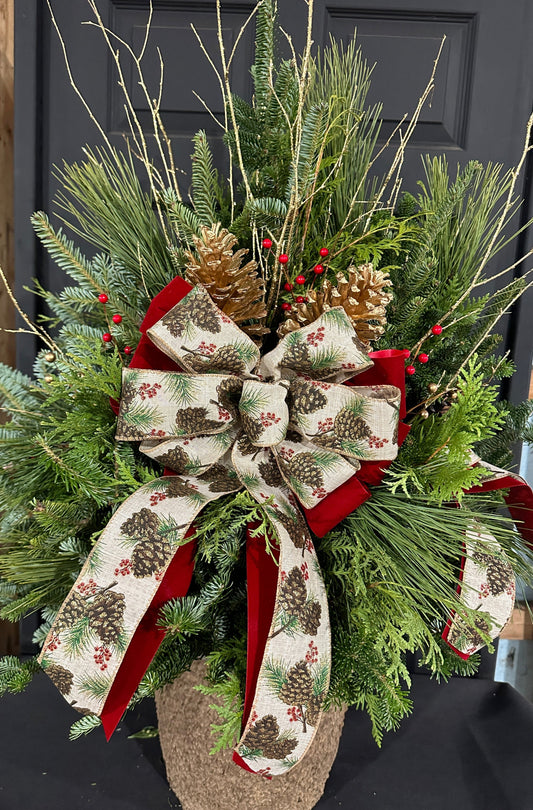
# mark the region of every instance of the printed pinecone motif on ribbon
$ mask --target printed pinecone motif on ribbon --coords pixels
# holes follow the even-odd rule
[[[300,516],[294,519],[282,512],[278,512],[275,518],[283,524],[296,548],[305,549],[308,538],[308,533],[306,524]]]
[[[316,601],[311,601],[306,603],[298,615],[298,618],[301,629],[307,634],[312,636],[316,635],[320,626],[322,609],[320,603]]]
[[[285,682],[282,687],[279,693],[280,699],[285,703],[292,706],[301,706],[307,704],[311,697],[313,692],[313,683],[309,671],[307,661],[300,661],[288,670]]]
[[[258,469],[261,476],[267,485],[276,488],[284,486],[285,484],[283,477],[280,472],[279,467],[274,457],[271,455],[268,461],[259,462]]]
[[[218,397],[218,404],[226,410],[234,415],[238,412],[238,405],[242,391],[243,384],[243,380],[237,377],[229,377],[226,379],[221,381],[216,390]]]
[[[191,322],[201,330],[214,334],[219,333],[221,329],[220,318],[209,296],[203,288],[197,287],[190,292],[178,305],[172,309],[162,318],[161,322],[173,337],[181,337]]]
[[[248,414],[241,412],[241,418],[243,427],[250,442],[257,441],[264,431],[264,426],[260,419],[256,419]],[[258,448],[254,448],[254,452],[256,452]]]
[[[283,471],[286,476],[292,478],[305,485],[314,489],[323,486],[324,481],[322,472],[315,459],[312,453],[305,451],[294,455],[289,462],[280,459]]]
[[[283,356],[280,362],[280,366],[284,368],[291,369],[301,374],[311,377],[317,376],[312,367],[311,355],[308,344],[302,340],[298,340],[286,346]]]
[[[125,598],[123,594],[106,591],[98,594],[89,606],[87,613],[91,629],[95,632],[104,644],[112,644],[116,642],[120,636],[123,628],[123,619],[125,607]]]
[[[217,306],[249,335],[260,336],[269,331],[259,324],[247,324],[246,321],[263,319],[267,314],[264,299],[264,285],[257,271],[257,263],[252,260],[243,265],[243,259],[249,250],[241,248],[234,253],[233,249],[237,242],[237,238],[218,223],[211,226],[202,228],[200,237],[194,237],[195,253],[186,250],[185,256],[188,262],[186,276],[189,281],[203,285]]]
[[[178,410],[175,421],[178,429],[186,435],[195,435],[221,429],[220,422],[208,418],[208,410],[204,407],[190,407]]]
[[[194,494],[195,490],[192,489],[189,484],[178,476],[167,476],[165,479],[165,493],[168,498],[189,497]]]
[[[57,617],[56,622],[56,628],[59,633],[63,629],[73,627],[82,617],[86,615],[87,609],[87,603],[85,598],[76,591],[73,591],[68,597]]]
[[[135,513],[121,525],[121,532],[129,536],[150,537],[154,536],[157,532],[159,525],[159,520],[156,514],[144,506],[140,511]]]
[[[319,719],[323,701],[323,696],[318,697],[314,695],[312,695],[307,704],[306,713],[306,722],[314,727],[316,725]]]
[[[309,290],[306,294],[307,301],[294,305],[286,314],[286,320],[280,325],[278,332],[281,336],[312,323],[324,312],[335,307],[342,307],[350,319],[359,339],[368,346],[371,342],[375,341],[383,334],[386,321],[386,308],[392,299],[391,282],[388,273],[380,270],[374,270],[372,263],[348,267],[347,276],[340,271],[337,275],[337,283],[335,286],[326,278],[318,290]]]
[[[73,673],[61,665],[51,663],[47,666],[45,671],[59,691],[63,695],[67,695],[71,692],[73,683]]]
[[[189,456],[182,447],[177,446],[156,457],[158,463],[178,473],[184,473],[190,461]]]
[[[514,579],[514,575],[513,570],[510,565],[501,560],[496,558],[492,558],[487,567],[487,583],[492,596],[498,596],[505,592]]]
[[[294,749],[297,745],[297,740],[292,738],[286,737],[279,739],[280,731],[278,723],[276,719],[273,715],[265,715],[263,718],[259,719],[246,735],[245,742],[246,747],[255,751],[261,751],[263,756],[267,758],[278,759],[283,759],[291,754]]]
[[[356,414],[349,408],[342,408],[335,417],[334,424],[332,431],[316,437],[313,440],[317,445],[334,449],[342,446],[342,441],[354,441],[367,439],[372,435],[369,427],[364,418]]]
[[[246,433],[242,433],[237,440],[238,449],[241,454],[245,456],[255,455],[262,450],[252,443]]]
[[[241,374],[246,371],[246,367],[237,350],[232,344],[219,347],[212,355],[206,355],[199,353],[190,353],[184,359],[188,366],[199,373],[218,372],[232,374]]]
[[[166,564],[172,552],[171,546],[167,541],[154,538],[137,544],[131,556],[131,567],[134,577],[140,579],[149,576],[163,568]]]
[[[294,616],[299,616],[307,601],[307,590],[304,577],[300,568],[295,565],[288,574],[280,589],[279,603],[282,610],[288,614]]]
[[[225,492],[239,489],[241,485],[235,473],[226,467],[220,464],[214,464],[206,472],[199,476],[200,480],[209,482],[209,490],[212,492]]]
[[[307,381],[297,377],[292,383],[288,394],[289,408],[297,412],[305,414],[313,413],[325,407],[327,403],[327,398],[321,390],[316,386]]]

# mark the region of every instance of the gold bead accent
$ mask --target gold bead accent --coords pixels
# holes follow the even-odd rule
[[[458,397],[458,393],[457,391],[453,391],[451,394],[451,398],[454,400],[456,400]]]
[[[430,415],[428,411],[424,409],[419,414],[422,419],[427,419],[429,416]]]
[[[52,383],[54,378],[50,375],[45,375],[44,377],[44,381],[47,383]]]
[[[430,392],[431,393],[436,393],[438,389],[438,385],[437,384],[432,382],[428,384],[428,389]]]
[[[49,363],[53,362],[56,358],[55,354],[52,352],[47,352],[44,356],[45,361],[48,363]]]

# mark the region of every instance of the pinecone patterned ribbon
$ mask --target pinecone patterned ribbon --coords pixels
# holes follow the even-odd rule
[[[279,541],[279,562],[273,615],[247,723],[236,751],[247,769],[280,775],[293,767],[307,751],[318,725],[330,675],[330,635],[326,594],[312,539],[297,502],[310,509],[355,474],[361,459],[390,460],[397,454],[400,389],[387,385],[345,387],[340,384],[373,364],[343,309],[330,309],[312,324],[286,336],[273,351],[261,358],[256,344],[217,308],[200,284],[147,331],[151,341],[186,370],[182,373],[125,368],[117,429],[117,439],[142,442],[140,450],[177,473],[145,484],[120,506],[105,529],[58,614],[43,648],[40,661],[67,700],[78,710],[102,715],[108,736],[121,714],[106,726],[106,703],[131,643],[153,601],[174,557],[187,546],[190,525],[208,502],[244,486],[265,507]]]

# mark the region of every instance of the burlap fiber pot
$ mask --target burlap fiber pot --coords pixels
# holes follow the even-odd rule
[[[213,699],[199,693],[193,687],[202,681],[205,668],[202,662],[195,662],[192,669],[155,695],[161,744],[169,782],[185,810],[228,810],[233,807],[242,810],[312,810],[320,798],[337,752],[346,711],[330,711],[324,715],[313,743],[302,763],[287,774],[269,780],[244,771],[232,762],[232,752],[227,750],[214,755],[208,754],[213,745],[210,724],[217,721],[217,715],[209,706]]]

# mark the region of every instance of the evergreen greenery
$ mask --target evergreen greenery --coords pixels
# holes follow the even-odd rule
[[[452,176],[443,157],[424,160],[425,179],[417,197],[399,197],[395,173],[380,179],[372,174],[381,110],[366,103],[372,73],[355,40],[345,47],[333,42],[315,55],[278,59],[276,2],[264,0],[258,4],[252,102],[225,90],[225,140],[231,165],[229,181],[216,170],[205,131],[193,136],[190,196],[181,193],[178,183],[155,183],[153,165],[140,155],[151,184],[144,192],[132,151],[120,152],[108,145],[86,152],[83,161],[57,168],[59,227],[42,211],[33,216],[33,226],[45,249],[70,280],[58,294],[35,286],[48,308],[40,328],[52,331],[36,358],[33,378],[0,366],[0,404],[7,421],[0,429],[0,616],[13,620],[40,610],[43,622],[34,639],[40,645],[84,561],[117,506],[138,487],[159,477],[160,469],[129,443],[114,441],[115,418],[108,399],[119,399],[125,346],[135,347],[150,300],[184,267],[183,256],[203,226],[222,222],[257,261],[266,287],[269,327],[277,326],[285,281],[310,272],[322,245],[329,248],[327,274],[331,281],[349,266],[369,261],[390,273],[393,285],[387,328],[377,348],[406,347],[417,353],[427,349],[432,326],[440,321],[445,331],[431,342],[431,363],[408,380],[409,434],[394,465],[370,499],[317,544],[333,617],[333,669],[328,704],[354,704],[369,712],[377,742],[411,710],[406,654],[417,651],[435,678],[474,672],[478,658],[463,661],[440,640],[443,625],[457,605],[456,586],[466,533],[474,524],[492,533],[519,577],[532,581],[533,556],[500,512],[502,500],[498,492],[475,497],[464,493],[479,481],[481,472],[471,467],[471,452],[504,467],[511,442],[533,439],[530,423],[533,405],[498,403],[494,381],[513,372],[512,361],[497,354],[500,339],[492,328],[529,283],[523,276],[493,291],[485,270],[505,244],[503,229],[515,210],[515,173],[472,162]],[[265,537],[271,554],[276,538],[267,503],[261,507],[244,491],[208,504],[196,522],[198,549],[193,583],[188,596],[166,603],[159,617],[168,634],[133,698],[134,703],[175,679],[200,657],[207,660],[208,683],[200,688],[214,697],[218,713],[216,750],[234,744],[240,733],[246,668],[246,527]],[[35,660],[21,662],[11,656],[0,660],[0,691],[22,691],[38,668]],[[88,716],[73,724],[73,739],[99,726],[99,719]],[[275,258],[282,251],[294,258],[286,280]],[[94,249],[94,256],[85,257],[71,237],[80,237]],[[268,257],[259,249],[264,236],[274,241]],[[86,685],[93,692],[107,688],[103,679]],[[101,345],[103,331],[113,332],[113,344]],[[122,315],[120,326],[109,322],[109,312]],[[464,608],[465,621],[475,627],[473,612]],[[105,308],[97,300],[102,292],[109,297]]]

